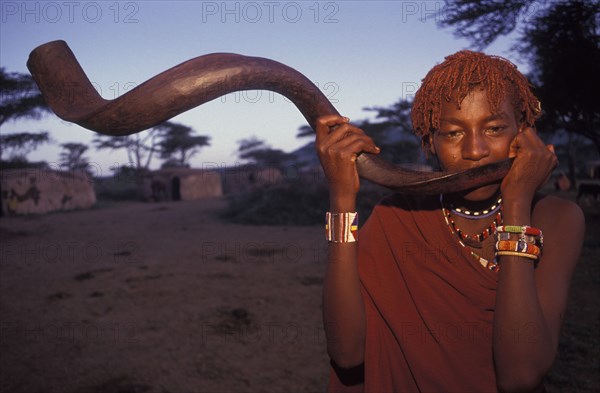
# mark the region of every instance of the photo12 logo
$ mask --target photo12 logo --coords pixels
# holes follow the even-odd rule
[[[138,15],[140,10],[139,2],[127,1],[125,2],[115,1],[82,2],[76,1],[49,2],[45,1],[2,1],[0,9],[2,23],[12,22],[29,23],[74,23],[78,22],[97,23],[102,21],[116,23],[139,23]]]
[[[291,23],[297,23],[303,21],[315,23],[338,23],[339,3],[330,1],[326,2],[290,2],[268,1],[261,2],[247,1],[226,1],[216,2],[210,1],[208,2],[202,2],[202,23],[212,22],[231,23],[257,23],[261,22],[274,23],[278,22]]]
[[[530,22],[539,15],[541,9],[543,9],[544,1],[535,1],[523,2],[523,5],[511,11],[498,13],[482,4],[482,2],[459,2],[427,0],[428,1],[403,1],[399,2],[401,7],[401,23],[407,23],[416,19],[423,24],[433,20],[436,23],[447,23],[458,18],[463,18],[459,15],[475,14],[479,11],[483,11],[479,18],[491,24],[502,22],[507,24],[511,18],[513,23],[526,23]],[[498,2],[498,7],[502,8],[502,3]]]

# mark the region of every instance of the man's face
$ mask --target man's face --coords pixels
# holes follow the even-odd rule
[[[437,158],[443,170],[456,172],[506,159],[509,153],[510,143],[519,131],[518,125],[512,105],[505,99],[499,107],[497,113],[493,115],[484,90],[476,89],[467,95],[461,104],[461,109],[457,108],[455,103],[443,102],[441,108],[440,127],[430,138],[430,150]],[[497,192],[500,184],[492,184],[472,191],[464,195],[465,199],[474,201],[490,198]]]

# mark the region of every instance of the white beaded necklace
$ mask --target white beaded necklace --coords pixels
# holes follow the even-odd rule
[[[501,195],[496,202],[490,207],[481,211],[471,211],[466,209],[454,207],[454,205],[449,202],[449,207],[452,212],[458,216],[469,219],[477,219],[486,218],[498,212],[501,206],[502,199]]]

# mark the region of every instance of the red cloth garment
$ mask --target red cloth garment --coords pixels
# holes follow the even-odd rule
[[[497,273],[485,268],[461,246],[444,222],[438,197],[414,197],[394,195],[376,207],[359,234],[359,271],[366,314],[366,334],[364,372],[364,385],[347,386],[340,382],[339,373],[332,368],[329,392],[497,392],[492,353],[492,335]]]

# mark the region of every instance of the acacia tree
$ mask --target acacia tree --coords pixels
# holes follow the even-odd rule
[[[282,167],[285,163],[293,158],[292,154],[286,153],[279,149],[274,149],[267,144],[264,140],[261,140],[254,136],[250,137],[251,138],[242,139],[237,142],[239,146],[237,152],[238,156],[241,160],[245,160],[257,165],[264,167],[274,167],[278,168]]]
[[[542,131],[551,132],[557,130],[565,130],[568,136],[567,143],[568,170],[572,188],[576,186],[576,161],[577,155],[574,136],[579,135],[593,142],[600,155],[600,110],[598,106],[597,94],[600,89],[600,76],[598,69],[600,62],[600,53],[598,27],[598,5],[576,1],[557,4],[538,18],[536,25],[524,28],[528,39],[518,46],[519,50],[530,62],[533,67],[529,77],[537,87],[537,94],[543,104]]]
[[[357,122],[356,125],[365,131],[375,142],[382,150],[379,156],[387,160],[397,164],[416,163],[421,157],[421,152],[418,141],[412,132],[412,128],[410,114],[412,106],[412,102],[405,99],[400,99],[395,103],[388,107],[370,107],[364,108],[364,110],[376,112],[375,118],[380,121],[375,121],[365,120]],[[298,130],[296,137],[300,138],[305,137],[314,137],[315,133],[310,126],[303,125]]]
[[[105,149],[114,150],[125,149],[127,153],[129,163],[132,165],[134,170],[139,172],[148,170],[154,154],[159,151],[159,142],[164,130],[163,124],[148,130],[135,134],[123,136],[109,136],[97,134],[94,138],[92,142],[97,150],[101,150]]]
[[[377,112],[376,118],[382,121],[375,123],[365,121],[361,126],[374,140],[377,145],[382,149],[380,156],[385,159],[397,164],[404,163],[416,163],[421,158],[421,151],[419,142],[412,131],[412,123],[410,117],[412,102],[402,98],[395,103],[388,107],[379,107],[365,108],[365,110]]]
[[[10,120],[15,120],[23,118],[39,119],[43,114],[49,110],[37,86],[30,75],[19,73],[7,73],[4,68],[0,68],[0,126]],[[20,132],[0,135],[0,161],[5,155],[12,164],[23,165],[27,163],[27,155],[42,144],[51,142],[48,132],[33,133],[29,132]]]
[[[166,160],[165,166],[170,166],[189,167],[189,159],[199,152],[202,147],[209,145],[210,137],[202,135],[194,135],[195,131],[190,127],[182,124],[171,122],[165,122],[162,126],[163,130],[162,139],[158,144],[160,149],[160,157]]]
[[[44,113],[50,111],[32,77],[28,74],[16,73],[7,73],[4,68],[0,68],[0,105],[0,126],[10,120],[15,120],[21,118],[26,118],[39,119]]]
[[[600,154],[600,112],[597,101],[597,95],[600,90],[600,74],[598,70],[600,58],[598,15],[598,4],[579,1],[571,1],[557,4],[538,18],[535,26],[526,26],[524,32],[528,38],[518,45],[519,52],[530,61],[532,68],[530,78],[537,87],[538,95],[543,103],[544,114],[547,122],[553,123],[570,132],[581,135],[592,141]]]
[[[8,156],[8,160],[12,162],[27,163],[27,154],[39,147],[42,144],[51,142],[48,132],[31,133],[23,132],[21,133],[4,134],[0,135],[0,161],[6,152]]]
[[[477,50],[482,50],[490,45],[500,36],[509,34],[517,28],[520,22],[526,22],[543,7],[543,2],[530,0],[455,0],[447,2],[435,18],[441,26],[454,28],[454,36],[468,39]]]
[[[89,161],[84,155],[87,150],[88,150],[88,146],[80,143],[64,143],[60,145],[63,149],[63,152],[60,153],[60,165],[65,168],[71,171],[84,170],[88,170]]]

